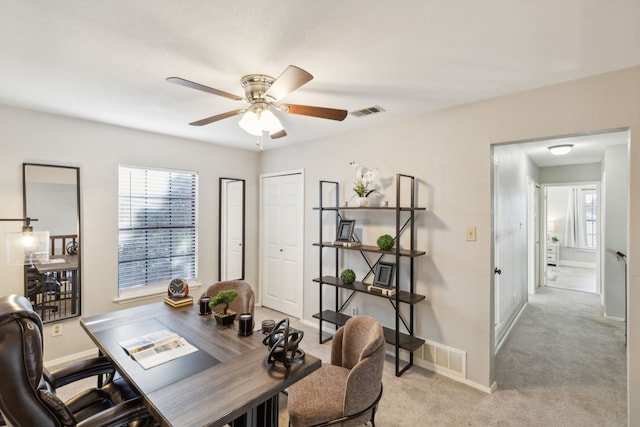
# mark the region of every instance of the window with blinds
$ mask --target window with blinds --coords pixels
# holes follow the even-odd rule
[[[118,279],[119,290],[143,287],[148,285],[167,284],[174,278],[195,279],[197,272],[197,174],[193,172],[162,170],[121,166],[119,172],[119,251],[118,262],[119,266]]]

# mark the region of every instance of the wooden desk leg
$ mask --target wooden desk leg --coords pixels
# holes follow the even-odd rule
[[[279,423],[279,394],[276,395],[251,410],[247,413],[236,419],[231,423],[231,427],[278,427]]]

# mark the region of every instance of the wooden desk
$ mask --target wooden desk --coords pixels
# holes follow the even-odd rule
[[[278,426],[278,393],[320,367],[322,361],[308,354],[303,361],[294,363],[287,370],[281,364],[271,365],[266,362],[268,350],[262,343],[263,335],[258,332],[246,337],[237,335],[237,324],[229,328],[218,327],[213,316],[199,316],[197,304],[179,308],[173,308],[161,302],[82,319],[81,324],[102,353],[112,360],[120,373],[141,395],[147,408],[162,426],[186,427],[191,426],[222,426],[230,422],[234,426]],[[119,341],[162,329],[169,329],[179,334],[200,350],[152,368],[145,370],[122,349]]]

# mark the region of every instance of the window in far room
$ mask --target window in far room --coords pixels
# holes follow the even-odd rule
[[[197,195],[198,175],[194,172],[121,166],[119,170],[119,233],[118,282],[119,296],[130,291],[159,290],[155,285],[161,285],[164,289],[173,278],[181,278],[189,281],[197,278]]]
[[[584,199],[584,214],[586,238],[585,239],[585,246],[588,248],[596,248],[597,240],[596,241],[597,231],[596,227],[597,215],[597,197],[596,190],[588,189],[582,191]]]

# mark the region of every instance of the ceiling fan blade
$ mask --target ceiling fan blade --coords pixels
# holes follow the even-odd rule
[[[243,109],[238,109],[213,116],[197,121],[190,123],[190,125],[195,126],[201,126],[205,125],[224,119],[243,113],[247,110]]]
[[[320,107],[289,104],[285,104],[278,107],[283,111],[287,113],[301,115],[309,116],[340,121],[344,120],[348,114],[347,110],[336,109]]]
[[[284,129],[280,131],[272,134],[271,137],[271,139],[275,139],[283,137],[287,135],[286,131]]]
[[[187,80],[177,77],[167,77],[166,81],[183,86],[199,90],[216,95],[224,97],[235,100],[243,100],[243,98],[239,96],[226,92],[219,90]]]
[[[308,82],[313,79],[312,75],[306,71],[294,65],[289,65],[273,83],[264,95],[270,97],[277,101],[289,94]]]

